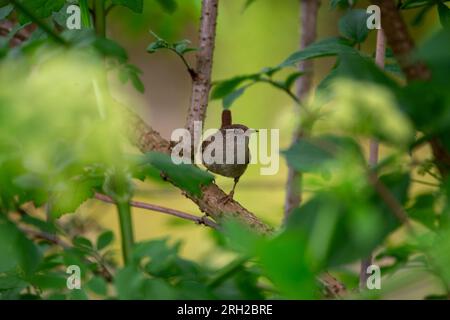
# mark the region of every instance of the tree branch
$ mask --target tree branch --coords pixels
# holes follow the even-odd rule
[[[54,234],[52,234],[40,231],[25,227],[20,227],[20,230],[31,237],[37,239],[41,239],[53,244],[58,245],[65,249],[67,249],[71,247],[71,245]]]
[[[202,188],[202,195],[199,197],[183,192],[183,194],[197,204],[201,211],[219,223],[223,219],[233,217],[260,233],[264,234],[268,234],[272,232],[273,228],[264,223],[257,217],[237,202],[233,200],[227,202],[221,201],[228,195],[213,183]],[[147,124],[134,112],[127,108],[123,108],[126,114],[128,124],[126,133],[131,143],[137,147],[140,151],[144,153],[152,151],[159,152],[167,154],[171,154],[171,147],[170,142],[165,139],[156,131]]]
[[[20,229],[23,233],[34,239],[41,239],[53,244],[58,245],[64,249],[68,249],[72,248],[72,245],[63,240],[56,235],[33,229],[26,227],[21,226]],[[111,282],[113,278],[113,273],[109,269],[109,267],[101,260],[103,259],[97,252],[92,252],[92,257],[100,264],[102,269],[97,272],[109,282]]]
[[[407,214],[400,203],[398,201],[386,186],[381,182],[377,176],[373,171],[368,171],[368,179],[370,183],[374,188],[383,201],[394,215],[395,215],[397,219],[407,227],[409,231],[412,231],[411,223]]]
[[[301,28],[300,49],[303,49],[315,41],[317,30],[317,21],[318,11],[320,4],[320,0],[300,0],[300,11]],[[284,213],[284,220],[285,222],[294,208],[298,207],[301,202],[302,198],[301,182],[302,174],[291,167],[289,167],[286,187],[286,191]],[[313,82],[313,60],[304,60],[300,62],[298,68],[300,72],[304,72],[306,73],[297,80],[297,98],[299,101],[308,95],[311,89]],[[305,134],[305,129],[299,126],[295,131],[292,140],[293,145],[300,140]]]
[[[411,55],[415,48],[414,42],[409,33],[405,23],[397,8],[394,0],[372,0],[372,3],[377,5],[381,8],[382,25],[387,41],[400,65],[408,81],[420,80],[426,81],[432,76],[430,71],[424,64],[412,60]],[[436,165],[443,177],[447,177],[450,173],[450,154],[438,138],[433,138],[429,141],[434,156]]]
[[[198,224],[203,224],[212,228],[218,229],[218,225],[210,219],[196,216],[194,215],[173,209],[146,203],[135,201],[130,201],[130,206],[143,209],[159,212],[178,217],[184,219],[192,221]],[[97,193],[95,196],[95,198],[104,202],[115,204],[115,201],[109,197],[105,195]]]
[[[199,34],[199,49],[196,55],[196,65],[195,76],[193,80],[191,99],[185,127],[190,131],[192,137],[194,137],[194,122],[199,121],[204,122],[209,99],[209,93],[211,86],[211,77],[215,39],[218,5],[218,0],[203,0],[202,5],[201,18]],[[193,156],[197,146],[193,142]]]
[[[260,233],[267,234],[272,232],[272,228],[265,224],[252,213],[243,207],[237,202],[233,200],[226,202],[223,201],[227,194],[214,183],[202,187],[202,192],[201,196],[196,196],[183,191],[183,194],[197,204],[201,211],[219,223],[224,219],[229,218],[235,218]],[[132,111],[128,111],[128,130],[127,134],[130,141],[143,153],[154,151],[169,154],[171,153],[170,143],[148,125]],[[176,186],[176,184],[168,179],[169,182]]]

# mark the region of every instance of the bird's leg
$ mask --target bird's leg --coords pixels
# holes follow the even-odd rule
[[[232,200],[234,195],[235,189],[240,177],[235,177],[234,179],[234,183],[232,189],[229,194],[222,198],[220,202],[227,203]]]
[[[229,194],[230,198],[232,199],[234,195],[235,189],[240,177],[235,177],[234,179],[234,183],[232,189]]]

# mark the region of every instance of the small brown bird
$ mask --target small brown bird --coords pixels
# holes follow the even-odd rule
[[[240,178],[246,170],[250,161],[250,154],[249,145],[250,133],[255,132],[247,127],[247,126],[239,124],[232,124],[232,118],[230,110],[223,110],[222,115],[222,121],[221,128],[214,134],[205,139],[202,144],[203,163],[208,170],[214,173],[227,177],[234,178],[234,184],[231,192],[222,201],[227,202],[233,199],[235,188]],[[205,149],[213,142],[217,139],[223,139],[222,161],[212,162],[205,161]],[[234,147],[234,159],[233,163],[226,163],[227,150]],[[227,138],[227,134],[233,134],[232,139]],[[215,158],[215,150],[213,150],[210,155]],[[239,152],[245,152],[245,155],[240,155]]]

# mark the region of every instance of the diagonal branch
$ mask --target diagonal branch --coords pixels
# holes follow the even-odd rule
[[[36,239],[40,239],[52,244],[57,245],[61,247],[66,250],[72,248],[72,245],[54,234],[47,233],[42,231],[33,229],[28,227],[20,227],[21,232],[27,235],[32,238]],[[102,259],[101,255],[96,252],[92,252],[91,255],[99,264],[102,267],[96,272],[104,278],[109,282],[111,282],[113,278],[113,273],[110,269]]]
[[[196,196],[183,191],[183,194],[197,204],[200,210],[215,220],[220,223],[223,219],[230,218],[235,218],[248,226],[258,232],[265,234],[272,232],[272,228],[267,225],[245,208],[237,202],[233,200],[226,202],[222,201],[226,197],[226,193],[219,188],[214,182],[212,184],[202,187],[202,196]],[[128,111],[128,130],[127,134],[130,141],[143,153],[154,151],[169,154],[171,153],[170,143],[148,125],[132,111]],[[176,186],[173,181],[167,180],[171,183]]]
[[[407,227],[408,231],[413,232],[410,221],[408,215],[405,211],[402,206],[399,202],[387,187],[380,181],[375,172],[369,170],[368,175],[368,180],[378,194],[389,209],[399,221]]]
[[[196,65],[195,76],[193,80],[191,99],[185,127],[190,131],[192,137],[194,137],[194,122],[197,121],[204,122],[209,98],[209,93],[211,86],[211,77],[215,39],[218,5],[218,0],[203,0],[202,5],[201,18],[199,34],[199,49],[196,55]],[[197,145],[193,145],[193,150],[196,150]]]

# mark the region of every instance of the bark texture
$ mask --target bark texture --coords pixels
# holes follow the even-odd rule
[[[187,114],[187,118],[185,127],[190,131],[193,144],[194,144],[194,122],[199,121],[204,122],[206,114],[209,98],[209,94],[211,86],[211,76],[215,43],[215,37],[217,20],[218,4],[218,0],[203,0],[199,34],[199,49],[196,56],[196,67],[193,79],[191,98],[189,109]],[[193,145],[193,150],[196,150],[197,146],[198,145]]]
[[[411,55],[415,48],[414,42],[408,31],[407,27],[396,5],[394,0],[371,0],[372,3],[379,6],[381,10],[381,21],[388,45],[390,46],[404,73],[408,81],[420,80],[425,81],[429,80],[431,76],[430,70],[423,64],[411,59]],[[436,165],[442,176],[447,177],[450,172],[450,154],[438,138],[432,138],[429,142],[431,146]]]
[[[300,19],[301,23],[300,28],[300,50],[301,50],[313,43],[316,39],[317,29],[317,22],[318,10],[320,6],[320,0],[300,0]],[[286,190],[284,214],[284,220],[286,221],[293,209],[299,206],[302,200],[301,182],[302,178],[302,174],[289,166]],[[298,68],[300,72],[305,72],[307,73],[297,80],[297,97],[301,100],[308,96],[313,84],[313,60],[305,60],[300,62]],[[300,127],[295,130],[292,141],[293,139],[293,145],[300,140],[305,134],[304,129]]]

